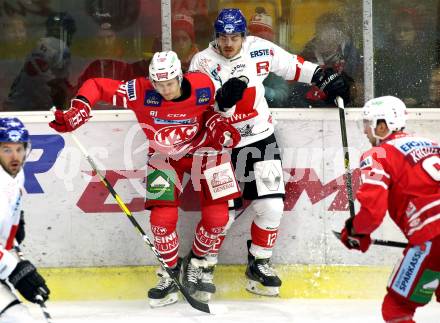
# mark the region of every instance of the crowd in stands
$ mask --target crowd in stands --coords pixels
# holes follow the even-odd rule
[[[72,47],[78,40],[77,31],[81,17],[74,17],[68,12],[57,12],[45,18],[45,34],[38,39],[30,36],[30,27],[26,17],[17,14],[3,17],[0,22],[4,31],[2,35],[4,47],[0,51],[0,63],[4,72],[0,79],[0,97],[2,110],[48,110],[52,105],[65,106],[71,96],[89,77],[101,77],[126,80],[147,74],[151,53],[162,49],[160,35],[151,41],[151,48],[141,48],[144,54],[134,59],[121,28],[106,20],[99,20],[94,30],[90,30],[89,38],[93,39],[94,57],[89,57],[85,63],[73,64],[78,55],[72,55]],[[390,2],[388,12],[390,22],[378,26],[383,30],[375,30],[374,65],[374,96],[393,95],[401,98],[410,107],[435,107],[433,96],[438,72],[438,57],[430,49],[438,37],[427,26],[427,6],[417,4],[405,6],[398,2]],[[350,94],[347,106],[358,107],[364,104],[364,61],[362,43],[353,37],[353,23],[339,10],[324,11],[310,26],[313,36],[300,48],[293,48],[292,52],[324,68],[335,68],[350,85]],[[187,72],[192,56],[214,39],[210,20],[215,13],[206,0],[173,0],[171,25],[172,37],[172,48],[181,59],[183,71]],[[286,82],[276,74],[271,73],[264,83],[266,91],[265,95],[270,107],[297,108],[334,106],[333,102],[328,102],[320,89],[313,85]],[[274,15],[264,1],[258,1],[247,18],[249,34],[279,43],[282,17]],[[106,104],[98,108],[112,108]],[[52,21],[57,15],[60,20]]]

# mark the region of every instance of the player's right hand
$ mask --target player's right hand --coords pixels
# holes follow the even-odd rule
[[[322,68],[318,67],[315,71],[313,76],[312,81],[320,90],[324,92],[327,97],[327,102],[333,102],[337,96],[341,96],[345,102],[348,102],[350,98],[349,91],[349,86],[347,81],[343,75],[337,72],[331,68]]]
[[[209,118],[205,125],[209,130],[210,143],[213,148],[218,151],[222,151],[224,147],[225,148],[233,148],[241,141],[241,136],[238,130],[232,125],[225,120],[220,114],[216,113]]]
[[[36,296],[40,296],[44,303],[49,297],[50,291],[45,282],[44,278],[37,272],[36,267],[32,263],[27,260],[21,260],[17,265],[8,278],[10,283],[17,289],[24,298],[31,302],[36,303],[40,302],[39,301]]]
[[[88,102],[85,98],[78,98],[78,97],[71,100],[71,106],[69,110],[65,112],[61,110],[55,110],[54,115],[55,119],[49,123],[49,126],[58,132],[64,133],[73,131],[86,122],[91,118],[90,114],[91,108]]]

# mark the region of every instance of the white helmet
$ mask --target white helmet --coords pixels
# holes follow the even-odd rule
[[[166,81],[171,80],[177,77],[180,84],[182,81],[183,75],[181,67],[181,63],[176,53],[172,51],[165,51],[163,52],[156,52],[153,57],[150,63],[149,68],[149,76],[150,80],[157,82],[162,81]]]
[[[384,96],[372,99],[366,102],[362,110],[363,119],[369,121],[374,135],[374,130],[377,126],[377,122],[384,119],[389,129],[389,133],[384,137],[380,138],[381,139],[385,138],[394,131],[398,131],[403,129],[406,125],[406,106],[404,102],[396,97],[392,96]]]

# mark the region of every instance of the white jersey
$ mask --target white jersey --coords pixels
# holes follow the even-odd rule
[[[21,203],[24,186],[24,173],[23,168],[15,177],[11,177],[0,165],[0,256],[0,279],[4,280],[8,277],[15,267],[17,262],[17,257],[11,250],[20,218]],[[18,304],[10,306],[11,303],[17,300],[17,297],[6,284],[0,284],[0,302],[1,322],[28,323],[36,322],[32,317],[26,307],[22,304]]]
[[[200,71],[209,75],[213,81],[217,90],[230,78],[245,75],[249,80],[248,87],[245,91],[243,97],[232,110],[233,113],[229,120],[241,134],[241,140],[237,147],[245,146],[268,137],[274,132],[271,114],[265,96],[265,90],[263,82],[271,71],[286,80],[310,83],[314,72],[318,65],[305,61],[299,56],[290,53],[271,42],[255,36],[247,36],[244,41],[240,52],[233,58],[229,59],[222,56],[216,48],[215,42],[211,43],[208,48],[196,54],[193,58],[190,65],[190,71]]]
[[[13,245],[13,241],[20,218],[21,202],[24,183],[24,173],[23,168],[14,178],[0,166],[0,252],[4,252],[4,249],[10,249]]]
[[[55,79],[67,79],[70,67],[70,51],[65,42],[57,38],[51,37],[46,37],[39,40],[38,44],[27,57],[21,70],[11,86],[8,97],[5,101],[5,105],[10,109],[14,108],[24,110],[28,109],[32,110],[39,109],[37,110],[50,109],[52,106],[51,90],[48,82]]]

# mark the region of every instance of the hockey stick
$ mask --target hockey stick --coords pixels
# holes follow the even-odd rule
[[[53,323],[52,317],[51,316],[49,312],[41,295],[37,295],[36,298],[37,303],[40,307],[42,311],[44,317],[47,323]],[[15,244],[14,248],[20,260],[24,260],[24,256],[23,253],[18,245],[19,244]]]
[[[401,248],[405,248],[407,245],[407,243],[394,241],[387,240],[373,239],[372,240],[372,244],[384,246],[395,247]],[[341,235],[342,234],[336,231],[332,231],[336,237],[340,240]]]
[[[348,147],[347,134],[345,118],[345,112],[344,101],[339,95],[336,99],[336,103],[339,109],[339,116],[341,133],[343,149],[344,156],[345,178],[345,182],[348,198],[349,209],[350,213],[350,217],[354,217],[355,215],[354,201],[353,197],[352,180],[352,175],[350,167],[350,163]]]
[[[202,312],[211,313],[208,304],[199,301],[192,297],[186,289],[182,285],[169,266],[165,262],[159,253],[142,228],[133,216],[131,212],[127,207],[106,178],[98,169],[95,163],[84,147],[72,132],[71,134],[72,138],[78,147],[86,158],[93,170],[95,171],[103,185],[108,189],[111,194],[115,199],[121,209],[125,214],[132,224],[138,231],[141,235],[143,240],[146,244],[152,251],[163,268],[169,275],[173,280],[177,287],[184,297],[192,307]]]

